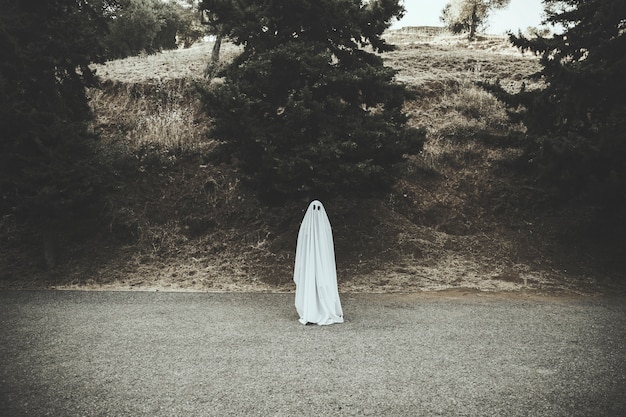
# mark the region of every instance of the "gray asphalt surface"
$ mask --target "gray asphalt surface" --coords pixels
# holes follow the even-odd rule
[[[288,416],[327,415],[420,416],[626,416],[626,298],[549,299],[466,296],[341,294],[347,323],[325,327],[298,324],[292,294],[234,294],[36,291],[32,292],[0,292],[0,416],[190,416],[235,415]]]

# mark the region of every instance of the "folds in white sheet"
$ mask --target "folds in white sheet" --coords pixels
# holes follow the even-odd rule
[[[343,322],[343,314],[338,291],[334,246],[331,226],[325,210],[321,202],[316,200],[309,205],[300,227],[298,236],[295,261],[294,278],[296,285],[295,305],[302,324],[313,323],[320,325],[325,325]]]

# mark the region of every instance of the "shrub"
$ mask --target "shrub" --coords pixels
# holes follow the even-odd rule
[[[125,0],[109,20],[109,34],[103,39],[110,59],[114,59],[146,53],[150,54],[163,50],[176,49],[181,44],[189,46],[203,35],[203,31],[199,26],[199,19],[193,12],[177,3],[166,3],[159,0]]]
[[[94,136],[89,131],[87,125],[90,115],[84,87],[93,82],[93,75],[88,65],[103,58],[98,37],[104,33],[106,26],[97,2],[89,3],[71,0],[51,0],[34,6],[28,2],[1,1],[2,11],[0,18],[0,44],[4,52],[0,70],[0,186],[0,216],[11,216],[38,233],[45,246],[49,266],[53,266],[55,259],[53,246],[58,233],[67,233],[86,216],[97,200],[99,187],[103,177],[94,161]]]
[[[207,111],[215,120],[213,136],[223,142],[222,153],[239,159],[248,178],[266,197],[274,199],[335,193],[368,193],[382,191],[394,181],[393,167],[407,154],[420,152],[424,138],[423,132],[406,127],[407,117],[401,110],[408,91],[394,81],[395,70],[384,66],[380,56],[362,49],[369,44],[380,53],[392,48],[380,38],[392,17],[401,15],[402,9],[395,0],[373,1],[367,4],[353,0],[318,0],[262,2],[253,1],[221,4],[216,0],[203,3],[214,12],[212,16],[234,42],[244,46],[244,52],[223,72],[224,82],[206,91],[205,100]]]
[[[544,89],[508,94],[499,86],[490,86],[512,109],[512,115],[526,124],[530,138],[529,159],[539,175],[560,190],[563,197],[588,199],[597,203],[621,204],[626,198],[626,107],[624,103],[626,67],[623,58],[626,54],[626,26],[624,22],[626,3],[620,0],[570,0],[565,2],[549,0],[547,23],[559,25],[565,29],[563,33],[549,37],[538,36],[530,39],[523,36],[511,36],[512,43],[524,51],[530,51],[541,56],[542,70],[535,76],[544,80],[547,85]]]

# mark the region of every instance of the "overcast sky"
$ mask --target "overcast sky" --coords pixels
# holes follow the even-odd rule
[[[536,27],[540,25],[543,13],[543,8],[541,0],[511,0],[510,5],[505,9],[493,12],[489,20],[489,25],[487,32],[493,34],[502,34],[508,31],[517,32],[520,28],[523,32],[530,26]],[[399,22],[393,23],[392,28],[399,28],[405,26],[441,26],[442,24],[439,19],[441,12],[449,0],[404,0],[404,5],[407,11],[404,18]]]

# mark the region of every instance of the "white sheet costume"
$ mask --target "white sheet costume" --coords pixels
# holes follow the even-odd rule
[[[309,205],[300,227],[298,236],[295,261],[294,278],[296,285],[295,305],[302,324],[313,323],[320,325],[326,325],[343,322],[343,313],[338,292],[334,248],[331,226],[322,203],[316,200]]]

